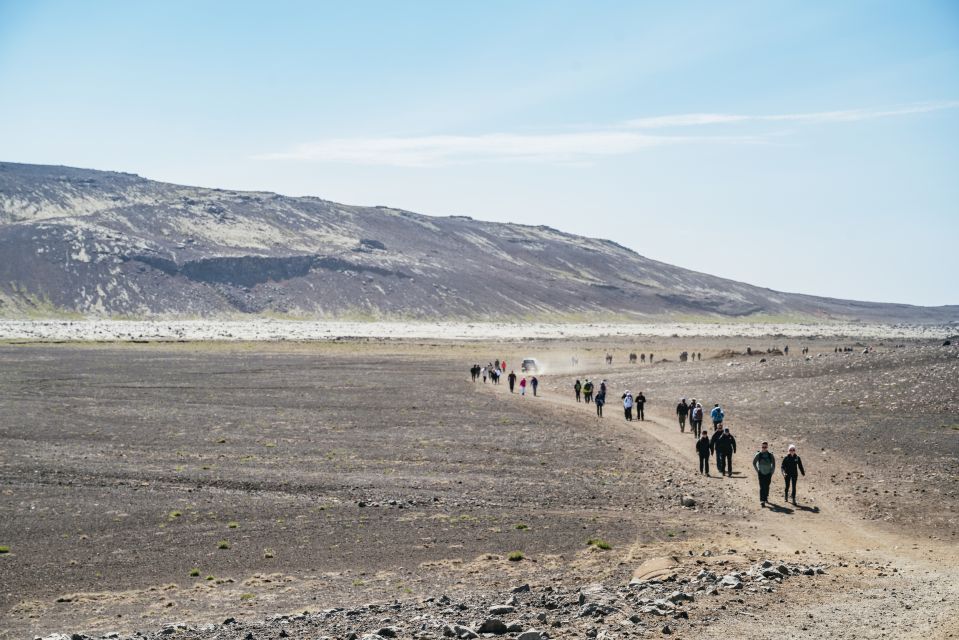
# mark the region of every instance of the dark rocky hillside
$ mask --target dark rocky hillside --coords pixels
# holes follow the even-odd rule
[[[484,222],[464,217],[432,217],[385,207],[354,207],[310,197],[294,198],[271,193],[231,191],[160,183],[129,174],[62,167],[0,163],[0,315],[8,317],[89,314],[108,316],[207,316],[272,313],[311,317],[449,319],[651,319],[767,316],[895,322],[945,322],[959,319],[959,306],[933,308],[848,301],[778,292],[679,268],[646,258],[610,241],[575,236],[548,227]]]

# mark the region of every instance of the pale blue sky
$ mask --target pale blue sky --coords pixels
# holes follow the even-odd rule
[[[959,304],[959,6],[958,2],[390,2],[61,2],[0,0],[0,160],[58,164],[127,171],[170,182],[318,196],[352,204],[386,204],[425,213],[549,225],[567,231],[614,240],[654,259],[782,290],[862,299],[930,304]]]

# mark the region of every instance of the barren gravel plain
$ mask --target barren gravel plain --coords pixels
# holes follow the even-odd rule
[[[689,335],[470,340],[353,338],[319,342],[47,343],[8,341],[0,351],[0,638],[80,637],[236,639],[509,637],[514,638],[959,638],[959,346],[943,346],[943,337],[734,337]],[[734,478],[699,476],[690,433],[680,433],[673,409],[683,396],[722,404],[738,444]],[[771,508],[761,508],[750,460],[761,439],[769,440],[778,459],[795,442],[806,466],[796,507],[781,500],[782,479],[774,477]],[[469,364],[505,359],[512,369],[526,356],[544,365],[538,397],[512,395],[506,385],[470,381]],[[572,382],[586,377],[609,381],[609,404],[604,418],[572,399]],[[647,395],[647,421],[625,422],[618,399],[625,388]],[[654,354],[656,363],[630,365],[629,352]],[[702,353],[702,361],[677,362],[683,350]],[[788,357],[764,353],[790,344]]]

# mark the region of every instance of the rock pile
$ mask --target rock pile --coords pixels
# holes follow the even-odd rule
[[[736,603],[749,594],[771,593],[786,580],[798,576],[814,576],[826,573],[823,566],[794,564],[765,560],[742,571],[721,572],[726,569],[725,560],[682,577],[675,573],[649,579],[634,579],[625,587],[597,583],[574,587],[520,585],[503,594],[470,594],[457,599],[445,595],[430,597],[417,601],[397,601],[289,615],[277,615],[257,622],[241,622],[231,617],[219,623],[194,626],[174,622],[154,631],[141,631],[126,637],[114,632],[100,636],[101,640],[148,640],[185,639],[254,640],[292,637],[343,638],[350,640],[380,640],[384,638],[413,638],[420,639],[506,637],[521,640],[543,640],[575,634],[597,639],[626,637],[652,631],[668,634],[688,628],[691,620],[708,625],[708,617],[715,614],[713,602],[697,609],[698,600],[737,593]],[[51,635],[38,640],[95,640],[80,633]]]

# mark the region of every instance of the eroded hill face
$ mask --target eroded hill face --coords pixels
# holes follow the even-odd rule
[[[941,323],[959,317],[959,308],[930,308],[851,302],[780,293],[679,268],[645,258],[612,242],[571,235],[550,228],[482,222],[463,217],[436,218],[384,207],[355,207],[317,199],[170,185],[128,174],[46,166],[0,163],[0,315],[54,315],[66,312],[120,316],[206,316],[239,313],[271,313],[331,317],[410,318],[624,318],[647,319],[673,315],[727,317],[767,314],[781,316]]]

